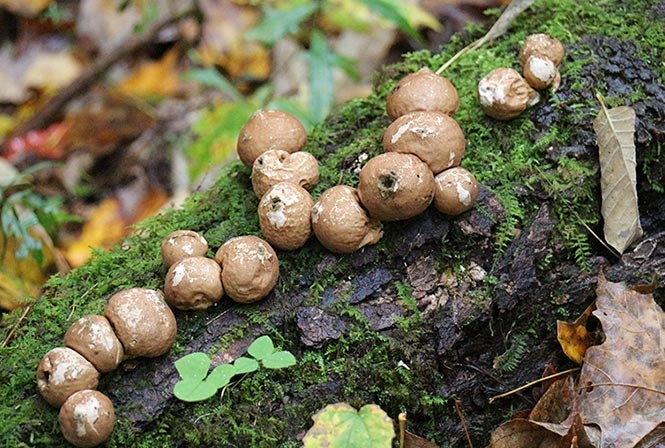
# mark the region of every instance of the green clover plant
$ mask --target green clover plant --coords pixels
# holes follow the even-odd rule
[[[295,357],[288,351],[276,351],[273,342],[269,336],[265,335],[254,340],[248,348],[248,354],[253,357],[239,357],[231,364],[223,364],[216,367],[209,373],[211,360],[205,353],[197,352],[186,355],[175,362],[175,366],[182,379],[175,384],[173,392],[176,397],[183,401],[192,402],[205,400],[216,394],[219,389],[226,387],[234,376],[250,373],[259,369],[261,364],[264,368],[279,369],[295,365],[296,361]]]

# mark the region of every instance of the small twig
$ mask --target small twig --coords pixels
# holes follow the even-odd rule
[[[469,448],[473,448],[473,444],[468,429],[463,412],[462,411],[459,399],[455,399],[454,403],[455,409],[459,417],[466,436],[469,447]]]
[[[400,437],[399,444],[399,448],[406,448],[405,443],[405,432],[406,418],[406,414],[405,412],[401,412],[398,416],[399,430]]]
[[[131,36],[107,54],[92,62],[78,77],[52,97],[25,122],[17,126],[5,140],[6,143],[14,136],[22,135],[31,130],[44,128],[55,119],[56,115],[63,109],[65,105],[80,93],[89,89],[97,80],[103,74],[114,64],[153,41],[161,30],[189,15],[193,12],[193,8],[189,8],[181,12],[151,25],[143,34]]]
[[[496,399],[502,398],[518,392],[541,382],[571,373],[581,369],[577,367],[553,374],[528,383],[524,385],[510,391],[494,396],[489,399],[489,404],[493,404]]]
[[[577,387],[576,390],[582,390],[599,386],[610,386],[627,387],[639,389],[660,394],[665,396],[665,391],[645,386],[633,384],[621,383],[593,383]]]
[[[24,310],[24,311],[7,336],[3,342],[1,347],[3,348],[7,346],[18,328],[20,326],[32,309],[32,305],[27,305]]]

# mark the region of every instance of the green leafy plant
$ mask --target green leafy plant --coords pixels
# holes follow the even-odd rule
[[[246,374],[256,371],[262,366],[271,369],[280,369],[295,365],[296,361],[295,357],[288,351],[279,351],[275,349],[273,342],[269,336],[265,335],[256,339],[248,348],[248,354],[253,357],[239,357],[231,364],[223,364],[216,367],[209,373],[211,360],[205,353],[197,352],[186,355],[175,362],[175,366],[182,379],[174,387],[174,395],[180,400],[190,402],[201,401],[209,398],[216,394],[218,390],[229,385],[231,380],[234,376]]]

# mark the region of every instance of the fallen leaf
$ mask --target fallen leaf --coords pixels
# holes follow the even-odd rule
[[[163,97],[175,94],[178,90],[180,83],[180,75],[176,65],[180,51],[175,47],[169,51],[158,61],[147,62],[143,64],[132,74],[119,83],[118,90],[127,95],[145,98],[156,97]]]
[[[35,17],[45,9],[54,0],[0,0],[0,8],[4,8],[17,15],[30,18]]]
[[[593,128],[596,133],[599,150],[599,157],[601,172],[601,183],[602,203],[601,210],[604,220],[604,234],[608,243],[621,254],[628,246],[642,236],[642,229],[640,225],[636,184],[636,162],[634,138],[635,126],[635,112],[631,107],[623,106],[607,110],[601,99],[601,109],[593,123]]]
[[[365,405],[358,411],[347,403],[335,403],[327,406],[313,416],[314,424],[306,434],[303,440],[304,448],[365,448],[369,447],[378,448],[390,448],[395,434],[392,421],[378,405]]]
[[[587,350],[580,375],[579,384],[582,389],[580,397],[580,413],[585,424],[594,424],[600,427],[602,436],[600,447],[616,447],[631,448],[661,423],[665,422],[665,314],[655,302],[651,294],[641,294],[628,288],[625,284],[608,282],[602,273],[598,277],[596,309],[593,314],[600,320],[605,339],[601,345],[593,346]]]
[[[438,448],[440,446],[422,437],[412,433],[408,431],[404,431],[404,448]]]
[[[587,321],[591,314],[595,309],[595,304],[592,304],[572,323],[561,321],[557,321],[557,338],[564,352],[568,358],[577,363],[582,364],[586,350],[591,346],[597,343],[598,339],[598,334],[594,332],[589,332],[587,328]]]

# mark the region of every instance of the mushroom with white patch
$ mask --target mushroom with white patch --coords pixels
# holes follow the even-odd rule
[[[80,318],[69,327],[64,337],[64,344],[69,347],[75,350],[93,364],[98,371],[103,373],[112,371],[122,362],[124,355],[124,350],[111,325],[107,318],[101,315],[87,315]]]
[[[197,232],[190,230],[177,230],[164,237],[161,244],[161,254],[164,265],[168,268],[176,262],[187,257],[200,256],[205,256],[209,249],[208,244],[205,238]]]
[[[64,403],[59,412],[58,418],[62,434],[67,441],[78,448],[89,448],[97,446],[103,443],[111,436],[116,420],[113,404],[107,396],[96,390],[85,389],[72,394]]]
[[[479,192],[478,182],[473,174],[467,170],[461,167],[454,167],[438,174],[435,178],[436,186],[435,190],[434,203],[435,208],[446,215],[458,215],[471,209],[476,202]]]
[[[385,151],[414,154],[427,164],[432,172],[436,174],[448,168],[459,165],[465,150],[466,141],[462,129],[454,119],[447,115],[437,111],[416,111],[402,115],[392,122],[385,130],[382,143]]]
[[[481,79],[478,85],[478,96],[481,108],[488,115],[493,118],[500,120],[509,120],[514,118],[521,114],[526,108],[535,104],[539,101],[538,93],[532,88],[516,70],[509,68],[497,68]]]
[[[303,246],[311,235],[311,213],[314,203],[309,192],[300,186],[289,182],[280,182],[272,187],[263,195],[258,207],[258,214],[261,231],[265,239],[276,248],[283,250],[294,250]]]
[[[164,292],[166,302],[172,307],[181,310],[194,310],[205,309],[217,302],[223,297],[224,291],[221,278],[221,268],[215,260],[201,256],[184,258],[172,265],[166,274]]]
[[[377,219],[371,217],[366,209],[362,206],[356,188],[344,185],[337,185],[324,191],[312,209],[312,228],[317,239],[326,249],[336,253],[350,253],[365,246],[377,243],[383,235],[382,223]]]
[[[291,182],[309,190],[318,184],[319,177],[319,170],[318,163],[315,157],[310,153],[302,151],[291,153],[281,150],[269,150],[260,155],[255,161],[252,167],[251,179],[253,189],[257,197],[261,198],[270,187],[280,182]]]
[[[135,287],[120,291],[111,296],[105,310],[104,314],[113,327],[118,338],[123,345],[126,357],[159,357],[169,351],[175,340],[177,327],[173,313],[165,301],[163,295],[160,291],[146,288]]]
[[[43,398],[51,405],[55,407],[60,407],[70,395],[80,390],[87,389],[94,389],[98,386],[99,373],[92,363],[73,349],[66,347],[57,347],[46,353],[39,363],[37,371],[37,387]]]
[[[279,272],[279,265],[277,256],[274,250],[268,242],[256,236],[247,235],[232,238],[224,243],[216,252],[215,259],[222,269],[222,281],[225,292],[234,301],[242,303],[249,303],[257,301],[267,296],[277,283]]]

